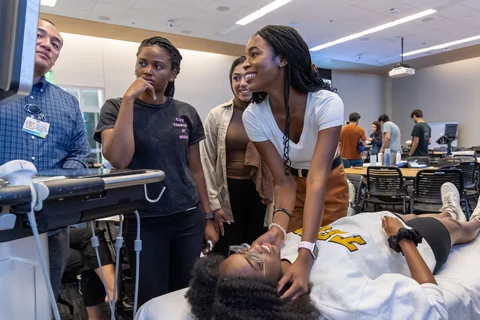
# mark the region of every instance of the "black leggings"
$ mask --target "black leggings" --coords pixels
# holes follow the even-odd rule
[[[187,287],[189,282],[190,273],[194,263],[200,256],[203,244],[205,224],[205,215],[199,203],[195,209],[164,217],[141,218],[141,230],[142,250],[140,254],[139,301],[139,307],[151,299],[161,295]],[[136,268],[136,255],[134,249],[134,243],[137,233],[137,224],[135,218],[127,218],[125,234],[128,260],[134,277]]]
[[[224,255],[228,255],[228,249],[230,245],[236,245],[244,243],[250,244],[266,231],[264,225],[264,221],[267,205],[263,204],[260,196],[256,190],[256,184],[250,179],[234,179],[228,178],[228,189],[230,197],[230,202],[234,218],[234,222],[229,225],[224,223],[225,236],[221,237],[212,252]]]

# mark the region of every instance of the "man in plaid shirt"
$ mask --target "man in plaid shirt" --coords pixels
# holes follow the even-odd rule
[[[53,24],[46,20],[40,19],[38,25],[33,86],[30,96],[23,98],[0,107],[0,164],[13,160],[26,160],[32,162],[39,171],[55,169],[79,169],[87,167],[87,159],[90,153],[90,148],[86,134],[82,115],[77,99],[60,88],[46,81],[44,76],[52,68],[56,61],[64,42],[59,32]],[[68,228],[53,231],[49,233],[50,276],[55,296],[58,297],[61,279],[69,258],[69,234]],[[35,130],[27,123],[38,123],[43,129]]]

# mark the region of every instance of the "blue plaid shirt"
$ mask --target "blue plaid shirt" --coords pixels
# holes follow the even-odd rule
[[[90,148],[87,138],[84,124],[78,101],[73,96],[62,89],[48,82],[43,78],[33,86],[31,95],[7,104],[0,107],[0,164],[13,160],[26,160],[32,162],[39,171],[55,169],[79,169],[88,167],[87,160],[90,153]],[[32,115],[23,108],[28,104],[34,104],[38,106],[50,126],[48,135],[43,139],[21,130],[27,116]]]

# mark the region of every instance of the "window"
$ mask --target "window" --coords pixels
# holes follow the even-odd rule
[[[83,117],[88,139],[91,149],[91,153],[89,157],[89,161],[92,161],[97,164],[105,162],[101,150],[101,144],[93,139],[93,135],[99,119],[100,109],[104,102],[104,92],[103,88],[75,87],[63,86],[62,88],[69,93],[76,97],[79,102]]]

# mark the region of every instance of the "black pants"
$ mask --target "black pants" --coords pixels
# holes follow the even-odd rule
[[[141,230],[142,250],[140,256],[139,297],[139,307],[151,299],[164,294],[184,288],[188,286],[191,270],[195,262],[200,256],[204,240],[205,218],[201,205],[199,203],[195,209],[176,214],[170,216],[146,218],[141,219]],[[128,260],[132,270],[132,277],[136,271],[136,255],[134,249],[134,243],[137,232],[136,218],[127,218],[125,234]]]
[[[103,283],[94,270],[99,268],[98,262],[95,251],[91,244],[92,233],[90,228],[70,228],[70,254],[69,259],[64,276],[68,282],[76,279],[76,275],[81,274],[81,279],[80,284],[83,300],[86,307],[94,306],[104,302],[106,295]],[[104,236],[104,230],[95,229],[95,233],[99,240],[99,254],[102,265],[114,264],[109,249]]]
[[[256,184],[250,179],[232,179],[228,178],[228,187],[230,198],[230,202],[234,219],[234,222],[229,225],[224,223],[225,236],[220,236],[219,242],[214,246],[213,252],[219,254],[228,255],[228,249],[230,245],[236,245],[244,243],[250,244],[266,231],[264,224],[264,220],[267,206],[260,201],[262,200],[256,189]]]

